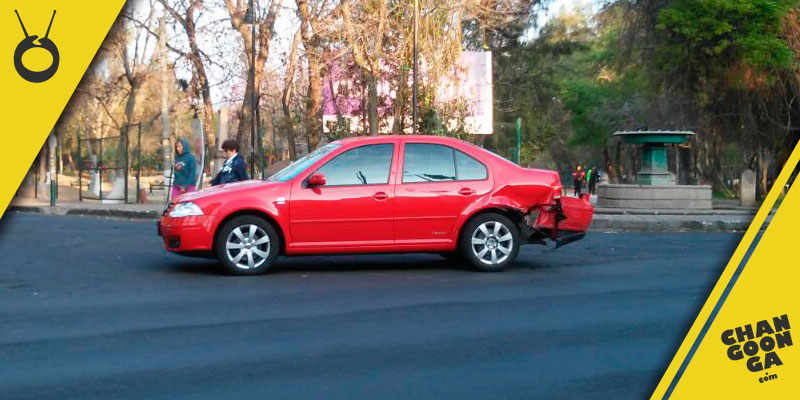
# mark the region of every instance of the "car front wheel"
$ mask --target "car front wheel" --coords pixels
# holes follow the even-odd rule
[[[225,223],[218,233],[217,240],[217,256],[227,271],[235,275],[254,275],[263,274],[272,267],[280,248],[280,239],[272,225],[260,217],[247,215],[236,217]]]
[[[464,260],[468,261],[477,270],[489,272],[501,271],[513,263],[518,253],[520,243],[518,231],[515,224],[508,218],[500,214],[492,213],[487,213],[475,217],[465,225],[460,238],[459,249]]]

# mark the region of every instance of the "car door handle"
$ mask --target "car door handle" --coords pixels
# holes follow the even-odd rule
[[[388,199],[389,195],[387,193],[383,192],[378,192],[371,196],[375,199],[379,201],[382,201]]]
[[[476,192],[475,190],[468,188],[463,188],[458,191],[458,193],[461,195],[467,196],[475,194]]]

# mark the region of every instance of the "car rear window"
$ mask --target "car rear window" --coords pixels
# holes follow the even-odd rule
[[[456,162],[456,170],[457,180],[483,180],[487,178],[488,174],[486,167],[480,162],[468,155],[460,151],[456,150],[455,152]]]

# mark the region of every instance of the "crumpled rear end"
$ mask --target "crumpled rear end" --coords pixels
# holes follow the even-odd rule
[[[538,217],[534,224],[534,228],[542,230],[551,230],[555,229],[559,231],[583,232],[587,231],[592,221],[594,208],[588,200],[583,198],[564,197],[556,200],[557,204],[543,206],[540,208]]]

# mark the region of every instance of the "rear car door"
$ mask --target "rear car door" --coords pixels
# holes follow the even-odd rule
[[[488,168],[482,163],[460,150],[441,144],[408,142],[403,145],[402,172],[398,178],[396,193],[395,218],[395,244],[400,245],[450,243],[456,220],[473,201],[491,191],[492,185]]]
[[[396,142],[364,145],[343,151],[314,172],[324,174],[327,182],[324,186],[310,187],[304,182],[298,182],[292,190],[290,204],[290,226],[293,248],[338,248],[391,245],[393,241],[394,183],[391,164],[396,157]]]

